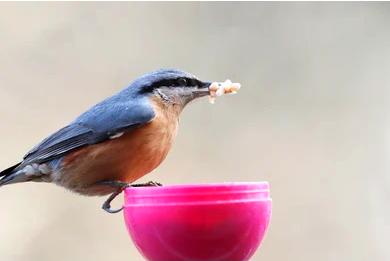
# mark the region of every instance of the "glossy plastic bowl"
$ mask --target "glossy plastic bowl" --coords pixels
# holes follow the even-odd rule
[[[257,183],[232,183],[193,185],[180,185],[157,187],[147,187],[129,188],[125,190],[124,218],[129,233],[137,248],[148,261],[241,261],[249,260],[259,246],[265,234],[271,215],[271,201],[269,193],[269,186],[267,182],[259,182]]]

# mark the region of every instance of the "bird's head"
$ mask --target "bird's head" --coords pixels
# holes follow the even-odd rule
[[[137,79],[133,84],[138,94],[144,95],[148,95],[160,100],[167,105],[174,105],[182,108],[191,101],[197,98],[209,95],[209,87],[212,82],[202,81],[193,75],[189,73],[175,69],[162,69],[144,75]]]

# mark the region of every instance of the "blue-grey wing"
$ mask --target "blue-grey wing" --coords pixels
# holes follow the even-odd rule
[[[86,145],[96,143],[104,139],[103,135],[98,133],[87,127],[77,124],[71,124],[56,132],[40,143],[27,153],[24,157],[23,166],[32,163],[40,163],[51,160],[64,154],[70,151]]]
[[[127,131],[151,121],[155,115],[152,106],[145,100],[140,99],[132,101],[121,102],[112,98],[106,100],[101,103],[96,105],[76,119],[76,120],[67,126],[61,129],[44,140],[25,155],[22,165],[33,163],[43,163],[62,156],[71,151],[81,147],[102,142],[119,132]]]

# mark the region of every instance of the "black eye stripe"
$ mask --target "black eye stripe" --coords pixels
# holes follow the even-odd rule
[[[199,84],[199,80],[198,82],[197,80],[188,78],[180,77],[181,78],[167,79],[158,81],[153,83],[151,87],[154,88],[164,86],[168,86],[166,87],[173,86],[195,86]]]
[[[152,92],[154,89],[165,86],[165,87],[169,87],[188,86],[200,86],[201,84],[199,80],[191,78],[183,77],[179,77],[177,78],[165,79],[154,82],[150,85],[144,88],[143,87],[143,92]]]
[[[195,79],[191,79],[191,86],[202,86],[202,84],[199,80]]]

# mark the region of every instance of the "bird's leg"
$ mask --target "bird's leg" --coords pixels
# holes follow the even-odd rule
[[[98,183],[98,185],[103,185],[110,186],[116,188],[116,191],[112,193],[102,205],[102,209],[111,214],[120,212],[123,208],[123,207],[113,210],[111,208],[111,202],[126,188],[131,186],[132,187],[144,187],[157,186],[161,186],[163,185],[157,182],[151,181],[150,181],[146,183],[138,184],[129,184],[124,182],[118,181],[103,181]]]
[[[111,202],[126,188],[130,186],[129,184],[124,182],[118,181],[101,181],[103,182],[99,182],[98,185],[104,185],[116,188],[116,191],[111,194],[103,204],[102,207],[102,209],[111,214],[120,212],[123,208],[124,207],[122,207],[118,209],[111,209]]]

